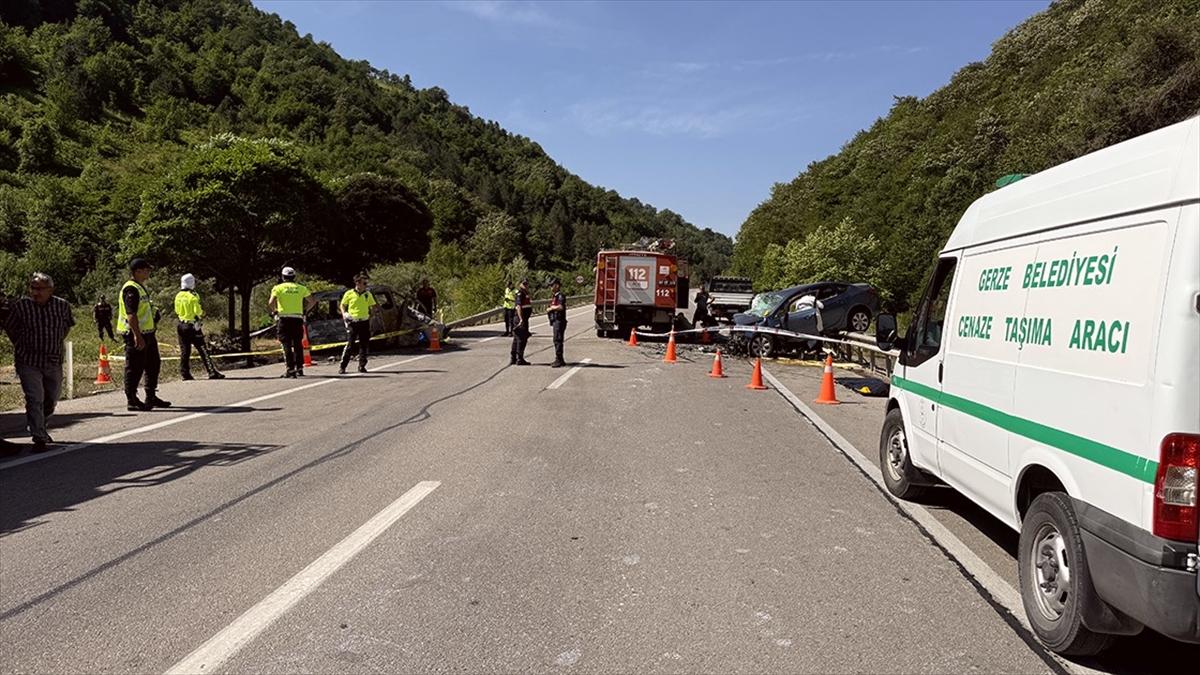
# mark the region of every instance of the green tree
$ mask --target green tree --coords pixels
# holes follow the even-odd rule
[[[241,339],[244,350],[249,348],[251,294],[255,285],[275,276],[284,264],[302,268],[320,262],[317,225],[329,217],[331,198],[324,186],[305,169],[291,144],[274,139],[254,140],[227,135],[216,137],[193,150],[167,178],[144,193],[138,219],[122,243],[125,255],[145,254],[160,264],[167,264],[216,281],[217,288],[241,294]]]
[[[323,263],[317,271],[332,279],[348,279],[359,271],[383,263],[421,260],[429,251],[432,216],[420,197],[398,180],[371,173],[361,173],[336,181],[333,187],[339,227],[325,229],[322,243]]]
[[[511,215],[497,211],[485,215],[480,221],[469,242],[468,253],[472,261],[482,264],[503,263],[510,261],[520,253],[520,242],[521,236],[515,220]]]
[[[19,170],[23,172],[42,172],[54,169],[57,165],[57,160],[59,137],[57,133],[47,120],[39,118],[27,121],[23,126],[22,133],[16,144],[19,158]]]

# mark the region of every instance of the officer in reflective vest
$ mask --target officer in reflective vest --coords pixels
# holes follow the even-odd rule
[[[125,348],[124,386],[127,399],[127,409],[131,411],[146,411],[156,408],[170,407],[171,403],[156,397],[161,362],[155,331],[159,317],[145,284],[151,273],[152,267],[145,259],[135,258],[130,262],[131,278],[123,286],[119,297],[117,329],[123,336]],[[137,389],[144,375],[145,401],[137,399]]]
[[[181,289],[174,298],[175,312],[178,318],[177,331],[181,354],[180,373],[182,380],[193,380],[190,369],[190,359],[192,347],[195,347],[208,374],[209,379],[224,379],[224,375],[218,371],[208,353],[202,329],[203,308],[198,293],[194,290],[196,281],[194,276],[189,273],[181,277],[180,285]]]
[[[513,339],[511,351],[510,365],[526,366],[531,364],[523,357],[530,333],[529,328],[529,323],[532,313],[532,303],[528,291],[528,279],[521,279],[515,301],[516,307],[516,316],[513,328]]]
[[[511,281],[506,281],[506,285],[503,298],[504,318],[505,328],[503,336],[511,336],[515,320],[516,306],[516,292]]]
[[[269,303],[270,311],[277,316],[277,333],[283,349],[287,370],[281,377],[292,378],[304,375],[303,368],[304,361],[302,345],[305,327],[305,314],[317,303],[308,288],[295,282],[296,272],[292,267],[284,267],[281,272],[282,282],[272,288]]]
[[[354,351],[358,351],[359,361],[358,372],[363,373],[367,372],[367,363],[371,336],[370,321],[372,314],[377,312],[377,303],[373,295],[367,287],[368,279],[367,274],[360,274],[355,277],[355,288],[345,291],[340,302],[340,308],[347,331],[347,341],[342,354],[339,373],[344,374]]]
[[[557,278],[552,281],[552,290],[553,294],[550,306],[548,308],[548,318],[552,328],[555,353],[555,359],[551,366],[553,368],[558,368],[566,365],[563,355],[565,331],[567,323],[565,294],[561,293],[561,282]]]

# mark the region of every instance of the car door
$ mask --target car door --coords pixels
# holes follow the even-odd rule
[[[845,328],[848,309],[848,301],[847,284],[825,284],[817,295],[823,306],[821,310],[824,329],[828,331],[841,330]]]
[[[812,293],[806,291],[788,300],[785,328],[790,331],[807,334],[817,334],[817,326],[814,306],[807,302],[800,302]]]
[[[942,389],[941,384],[943,349],[943,328],[954,282],[958,255],[942,257],[938,262],[928,287],[905,338],[905,347],[901,355],[899,373],[893,375],[892,385],[906,392],[907,408],[904,412],[908,430],[907,437],[909,449],[913,460],[919,466],[940,470],[938,462],[938,419]]]

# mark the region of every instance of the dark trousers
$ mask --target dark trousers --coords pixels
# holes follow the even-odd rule
[[[369,347],[371,337],[370,320],[351,321],[347,327],[347,342],[344,348],[341,359],[341,368],[345,368],[349,363],[354,352],[357,351],[360,366],[365,367],[368,361]]]
[[[553,342],[555,353],[555,361],[559,363],[564,363],[563,351],[564,347],[565,332],[567,324],[566,320],[560,321],[553,321],[551,325],[553,333]]]
[[[115,338],[111,320],[107,320],[103,321],[97,321],[98,338],[103,340],[106,331],[110,340],[115,340]]]
[[[132,333],[127,333],[123,336],[125,347],[124,385],[127,400],[136,400],[138,386],[144,375],[144,389],[147,399],[153,398],[157,388],[161,364],[159,351],[154,331],[142,334],[145,344],[144,348],[140,350],[134,348],[134,337]]]
[[[177,325],[177,332],[181,353],[180,374],[185,377],[191,376],[190,363],[191,349],[195,348],[206,371],[212,376],[217,370],[207,351],[202,331],[193,324],[180,321]]]
[[[509,335],[512,333],[514,322],[515,324],[516,308],[504,308],[504,326],[505,324],[504,334]]]
[[[285,358],[287,372],[297,372],[303,370],[304,357],[303,353],[304,321],[302,317],[280,317],[277,326],[277,330]]]
[[[47,431],[47,422],[54,412],[60,395],[63,376],[62,363],[54,363],[42,367],[30,365],[17,364],[15,368],[24,394],[27,426],[33,439],[45,441],[49,439]]]
[[[513,338],[511,352],[511,361],[515,362],[523,360],[526,347],[530,334],[527,321],[517,326],[513,329]]]

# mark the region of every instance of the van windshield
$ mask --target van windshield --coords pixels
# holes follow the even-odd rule
[[[756,295],[753,299],[750,307],[746,312],[763,318],[775,310],[783,302],[784,297],[781,293],[775,292],[769,292]]]

